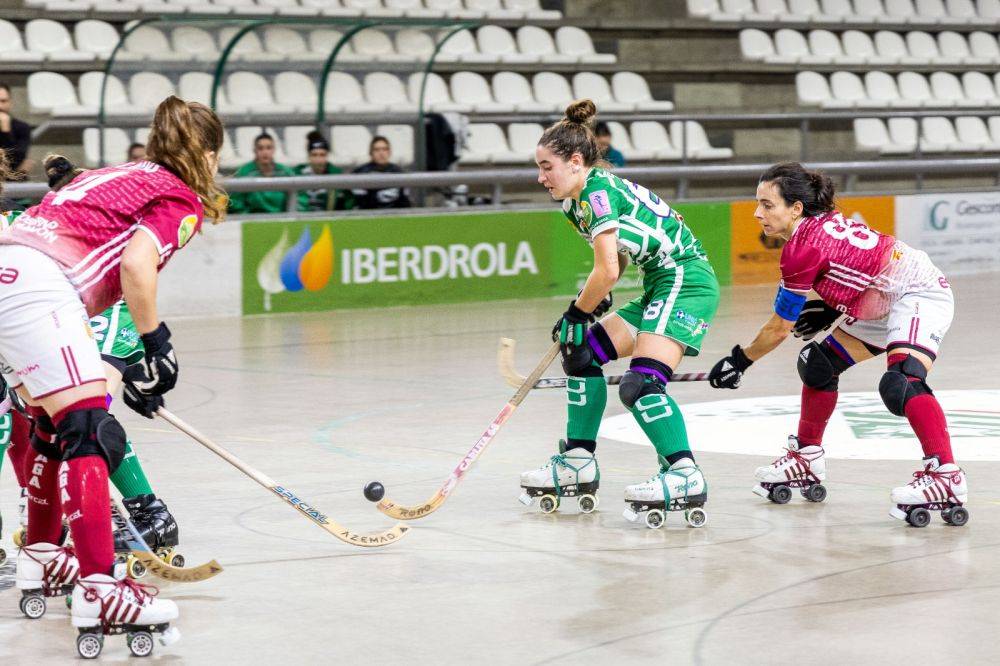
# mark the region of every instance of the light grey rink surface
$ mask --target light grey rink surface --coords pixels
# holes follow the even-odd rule
[[[903,441],[911,460],[829,460],[826,503],[775,505],[751,493],[753,468],[777,457],[797,420],[791,415],[766,446],[768,456],[703,453],[698,458],[710,483],[709,525],[690,529],[675,512],[660,531],[622,519],[622,489],[656,472],[653,449],[601,439],[601,508],[581,516],[572,502],[552,516],[518,504],[518,474],[547,460],[564,430],[564,395],[552,390],[532,393],[446,504],[392,547],[364,550],[338,542],[217,457],[162,422],[122,416],[156,489],[179,519],[183,551],[191,564],[217,557],[225,573],[203,584],[164,584],[161,593],[180,604],[182,641],[168,648],[157,647],[152,658],[179,663],[632,663],[816,663],[930,661],[997,664],[1000,594],[1000,462],[968,462],[971,522],[964,528],[947,527],[935,512],[931,526],[916,530],[888,517],[890,488],[908,482],[920,456],[917,444]],[[168,399],[170,410],[354,531],[375,531],[391,525],[360,493],[367,480],[380,479],[396,501],[414,505],[429,498],[513,393],[496,372],[495,350],[501,334],[519,339],[519,370],[526,374],[549,345],[549,328],[565,305],[561,299],[237,319],[173,321],[182,381]],[[959,312],[930,383],[935,389],[997,389],[997,296],[1000,275],[954,280]],[[55,663],[75,658],[74,635],[62,603],[54,599],[45,618],[33,622],[20,616],[15,589],[0,590],[0,664]],[[773,287],[728,289],[701,358],[685,361],[682,370],[705,370],[736,342],[745,343],[770,311]],[[799,344],[790,343],[750,370],[740,391],[714,391],[705,384],[673,384],[670,390],[680,403],[798,393],[794,363]],[[841,391],[874,391],[885,363],[879,359],[846,374]],[[17,519],[14,481],[7,463],[0,481],[0,507],[8,525]],[[129,656],[122,637],[108,637],[102,659],[119,662]],[[607,415],[624,413],[613,387]],[[10,563],[0,578],[11,583]]]

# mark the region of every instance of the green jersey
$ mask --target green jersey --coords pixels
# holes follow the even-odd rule
[[[650,190],[595,166],[588,175],[579,201],[568,199],[563,201],[563,211],[578,232],[591,244],[597,235],[609,230],[615,230],[619,251],[627,254],[644,276],[661,269],[670,270],[677,266],[693,260],[707,261],[707,257],[700,243],[677,212]]]

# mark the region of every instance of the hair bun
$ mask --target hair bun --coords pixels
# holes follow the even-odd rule
[[[590,99],[581,99],[573,102],[567,107],[565,113],[566,117],[570,122],[583,125],[589,124],[595,117],[597,113],[596,104]]]
[[[43,162],[44,169],[48,182],[49,187],[51,188],[73,174],[77,167],[67,158],[61,155],[53,154],[47,156]]]

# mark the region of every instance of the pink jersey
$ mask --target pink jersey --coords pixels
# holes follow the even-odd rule
[[[892,303],[905,293],[929,286],[944,278],[923,252],[913,249],[889,235],[880,233],[836,211],[804,219],[796,229],[782,251],[780,260],[781,284],[787,289],[804,292],[813,289],[828,304],[857,319],[867,320],[885,317]]]
[[[158,270],[162,269],[175,251],[186,244],[200,228],[203,220],[203,206],[198,198],[183,181],[163,166],[146,161],[85,172],[57,192],[49,192],[40,204],[25,211],[0,238],[0,244],[24,245],[38,250],[54,259],[77,290],[90,316],[98,314],[122,298],[119,266],[124,248],[137,230],[145,231],[154,241],[160,256]]]

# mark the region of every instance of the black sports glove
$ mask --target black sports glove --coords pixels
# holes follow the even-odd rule
[[[739,388],[743,373],[754,363],[745,354],[740,346],[736,345],[732,350],[730,356],[725,357],[715,364],[709,374],[709,383],[714,388],[723,388],[734,389]]]
[[[595,322],[605,315],[613,307],[613,296],[610,291],[607,296],[597,305],[591,315],[591,323]]]
[[[170,331],[162,321],[155,330],[141,336],[145,351],[144,357],[136,367],[141,370],[141,374],[135,372],[130,382],[136,390],[146,395],[162,395],[174,388],[177,382],[178,364],[172,346],[169,341]]]
[[[810,341],[820,332],[829,329],[842,313],[828,305],[822,299],[814,299],[806,302],[795,323],[792,330],[794,336],[805,341]]]
[[[137,364],[127,369],[125,375],[126,379],[123,385],[123,398],[126,405],[139,414],[147,418],[152,419],[156,411],[159,407],[164,406],[164,398],[160,395],[148,395],[141,392],[132,381],[128,379],[130,369],[133,368],[139,373],[143,372]]]
[[[593,315],[584,312],[576,307],[575,299],[570,304],[567,310],[557,321],[552,330],[552,340],[564,347],[568,345],[577,346],[583,345],[588,324],[593,320]]]

